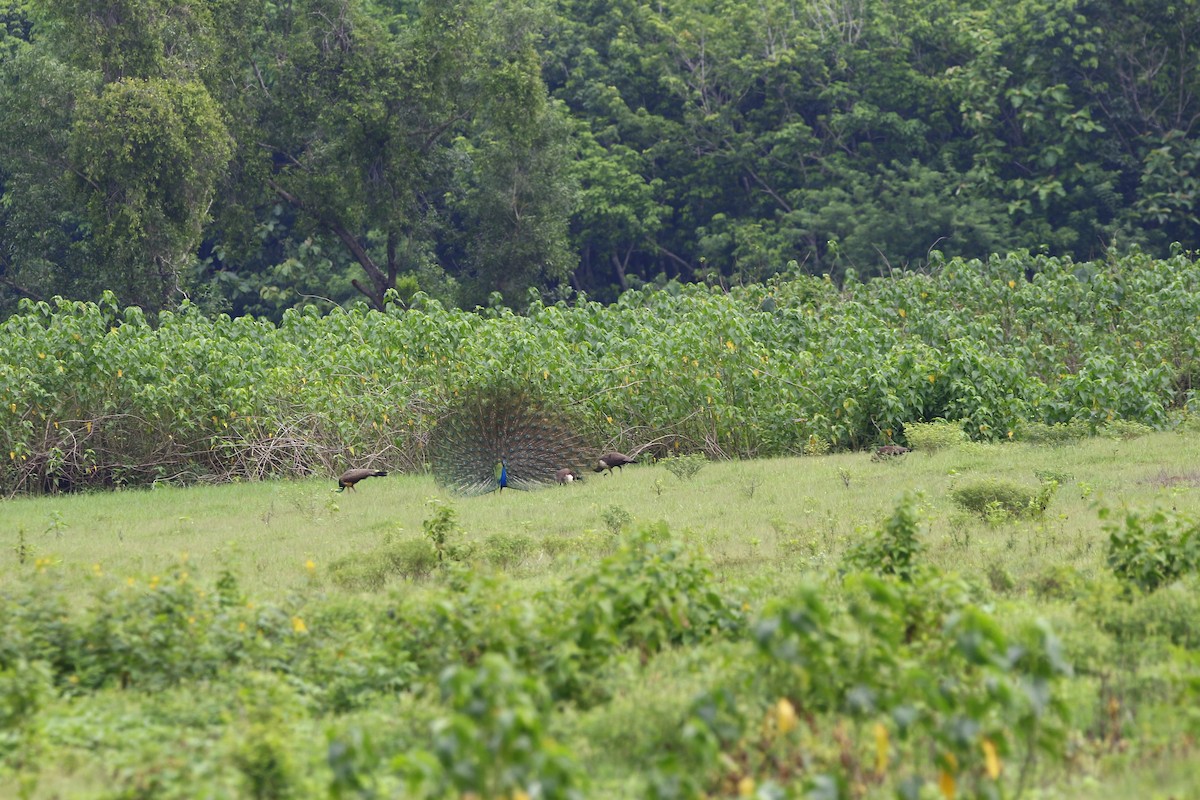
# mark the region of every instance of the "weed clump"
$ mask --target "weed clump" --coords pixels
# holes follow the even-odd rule
[[[940,419],[929,422],[909,422],[904,425],[905,436],[910,448],[924,452],[931,453],[941,449],[947,449],[968,441],[961,422],[952,422]]]
[[[1135,586],[1146,592],[1151,592],[1185,575],[1200,571],[1200,523],[1190,517],[1172,512],[1156,510],[1148,515],[1129,510],[1122,521],[1106,523],[1104,527],[1109,534],[1107,561],[1114,574],[1128,586]],[[1102,520],[1109,516],[1108,509],[1102,509],[1100,513]]]
[[[1009,518],[1024,517],[1039,517],[1043,515],[1058,487],[1057,481],[1046,482],[1035,488],[996,478],[987,478],[962,485],[952,490],[952,499],[960,507],[989,521],[1003,521]]]
[[[706,457],[702,454],[693,454],[684,456],[679,456],[667,459],[663,462],[668,471],[683,481],[690,481],[707,463]]]
[[[850,568],[869,571],[882,575],[893,575],[904,581],[912,581],[917,568],[916,559],[922,548],[918,539],[919,525],[917,506],[919,496],[909,493],[904,495],[890,516],[873,536],[856,544],[847,554],[845,562]]]

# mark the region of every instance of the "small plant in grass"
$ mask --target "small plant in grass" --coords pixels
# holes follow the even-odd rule
[[[1103,527],[1109,534],[1107,561],[1114,574],[1125,583],[1150,592],[1185,575],[1200,570],[1200,524],[1192,517],[1184,514],[1157,509],[1148,514],[1128,510],[1122,520],[1107,521]],[[1100,509],[1100,519],[1109,520],[1112,514],[1108,509]]]
[[[423,521],[423,529],[426,537],[433,544],[438,562],[443,563],[452,560],[460,560],[463,554],[462,549],[450,542],[451,537],[460,532],[456,517],[456,512],[452,507],[444,505],[435,500],[431,500],[429,504],[434,506],[433,516]]]
[[[952,422],[940,419],[929,422],[913,422],[905,423],[904,428],[905,437],[911,449],[927,453],[931,453],[941,449],[947,449],[968,441],[961,422]]]
[[[1130,440],[1154,433],[1154,428],[1146,424],[1131,420],[1112,420],[1097,431],[1099,435],[1109,438],[1125,440]]]
[[[498,533],[487,537],[484,541],[482,547],[482,557],[489,563],[502,568],[511,568],[518,565],[525,560],[536,550],[535,540],[527,534],[510,534]]]
[[[624,528],[632,522],[632,515],[624,508],[617,505],[611,505],[602,512],[602,518],[606,526],[614,537],[619,535]]]
[[[917,569],[916,559],[922,548],[918,538],[920,531],[917,506],[920,495],[906,492],[891,515],[874,535],[859,542],[850,549],[845,559],[846,565],[852,569],[871,571],[883,575],[893,575],[905,581],[911,581]]]
[[[523,673],[499,653],[485,653],[476,669],[454,664],[444,671],[439,681],[442,698],[450,713],[435,719],[428,734],[429,750],[413,750],[398,756],[394,762],[413,797],[473,797],[492,798],[539,797],[548,800],[574,800],[582,798],[586,774],[565,748],[555,742],[546,731],[550,705],[546,687],[534,677]]]
[[[1080,419],[1066,423],[1056,423],[1050,424],[1034,421],[1021,421],[1015,426],[1014,433],[1015,440],[1033,444],[1053,446],[1067,444],[1086,438],[1091,434],[1088,424]]]
[[[803,447],[803,455],[808,456],[823,456],[828,454],[832,449],[832,445],[829,439],[816,436],[817,435],[811,434]]]
[[[663,462],[669,472],[681,480],[686,481],[693,479],[698,472],[707,464],[707,460],[703,454],[693,454],[684,456],[678,456],[667,459]]]
[[[971,482],[954,488],[951,494],[955,503],[966,510],[976,514],[990,523],[1001,523],[1015,517],[1038,517],[1043,515],[1059,485],[1054,480],[1043,484],[1037,488],[1032,488],[1009,481],[993,478],[987,478]]]

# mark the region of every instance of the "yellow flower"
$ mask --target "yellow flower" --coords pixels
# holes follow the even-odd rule
[[[1015,288],[1016,285],[1015,280],[1010,280],[1008,283],[1009,288]]]
[[[549,373],[547,369],[543,369],[543,377],[544,379],[548,379],[549,375]]]
[[[874,732],[876,748],[876,773],[882,775],[886,770],[888,764],[889,750],[889,739],[887,727],[878,721],[874,727]]]
[[[794,705],[786,698],[781,698],[775,707],[777,727],[780,735],[785,735],[797,727],[798,722],[798,718]]]
[[[738,782],[738,793],[740,797],[748,797],[752,796],[756,787],[756,784],[753,778],[749,776],[745,776]]]
[[[302,618],[298,616],[293,616],[292,623],[293,631],[298,634],[306,633],[308,629]]]
[[[936,379],[936,378],[934,374],[930,374],[929,376],[928,374],[928,380],[931,384],[935,383]]]
[[[38,354],[38,358],[41,359],[45,359],[46,357],[44,352],[39,352]]]
[[[727,340],[725,346],[731,351],[735,350],[736,348],[735,344],[731,340]]]
[[[985,757],[985,768],[988,775],[992,780],[996,780],[999,776],[1001,769],[1001,763],[994,743],[989,739],[983,739],[982,746]]]
[[[119,378],[123,377],[123,370],[118,368],[117,373],[117,377]]]
[[[307,571],[312,572],[314,571],[316,567],[315,563],[312,559],[308,559],[305,563],[305,567]]]
[[[956,782],[954,777],[950,772],[943,770],[940,774],[938,784],[943,796],[948,800],[953,800],[956,793]]]

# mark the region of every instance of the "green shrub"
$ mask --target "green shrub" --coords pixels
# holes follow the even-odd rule
[[[1129,440],[1152,434],[1156,431],[1152,426],[1133,420],[1116,419],[1101,427],[1098,431],[1099,435],[1114,439]]]
[[[1009,517],[1038,517],[1044,513],[1057,489],[1058,484],[1052,481],[1035,488],[996,478],[989,478],[971,482],[954,488],[951,493],[953,501],[962,508],[990,521],[1000,521]]]
[[[535,540],[527,534],[493,534],[484,540],[481,550],[482,557],[488,563],[501,568],[510,568],[518,565],[529,557],[537,548]]]
[[[1082,420],[1075,420],[1065,423],[1055,423],[1051,424],[1035,421],[1022,420],[1014,427],[1014,440],[1041,445],[1058,445],[1067,444],[1078,441],[1091,435],[1088,423]]]
[[[680,480],[689,481],[707,464],[707,458],[702,454],[692,454],[683,456],[678,456],[666,459],[662,462],[668,471]]]
[[[1124,519],[1105,523],[1104,528],[1109,534],[1107,561],[1114,574],[1126,584],[1150,592],[1187,574],[1196,572],[1200,567],[1200,524],[1189,515],[1157,509],[1147,515],[1131,510],[1125,514]],[[1101,509],[1101,519],[1109,520],[1110,512],[1106,509]]]
[[[522,796],[558,800],[581,800],[587,774],[571,755],[551,738],[546,729],[550,707],[547,689],[533,676],[522,673],[499,653],[486,653],[476,669],[453,664],[442,673],[439,682],[443,701],[450,713],[435,720],[430,729],[428,750],[412,750],[397,757],[394,762],[409,786],[407,796],[419,798],[468,797],[497,798]]]
[[[904,434],[910,448],[914,450],[931,453],[941,449],[950,448],[967,441],[967,436],[963,429],[963,422],[951,422],[944,420],[935,420],[930,422],[909,422],[904,424]]]
[[[852,569],[869,571],[881,575],[893,575],[905,581],[911,581],[917,568],[916,559],[922,548],[918,539],[919,529],[917,505],[920,496],[909,493],[905,495],[896,506],[893,512],[876,533],[851,547],[845,558],[846,565]]]
[[[338,586],[349,591],[376,591],[385,584],[391,572],[390,565],[377,549],[368,553],[358,553],[349,555],[336,560],[330,564],[329,572],[331,580]]]

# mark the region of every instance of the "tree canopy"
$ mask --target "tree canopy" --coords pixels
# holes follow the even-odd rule
[[[934,0],[654,0],[219,0],[12,0],[0,6],[0,309],[13,309],[19,297],[94,297],[106,289],[150,309],[172,307],[186,296],[214,310],[274,316],[296,305],[406,302],[417,290],[470,309],[499,292],[512,303],[533,288],[552,299],[578,290],[605,300],[628,288],[676,279],[735,283],[768,279],[794,261],[811,274],[870,274],[926,265],[934,252],[967,258],[1023,249],[1082,259],[1133,245],[1157,256],[1199,244],[1200,7],[1195,2],[1134,4],[1121,0]]]

